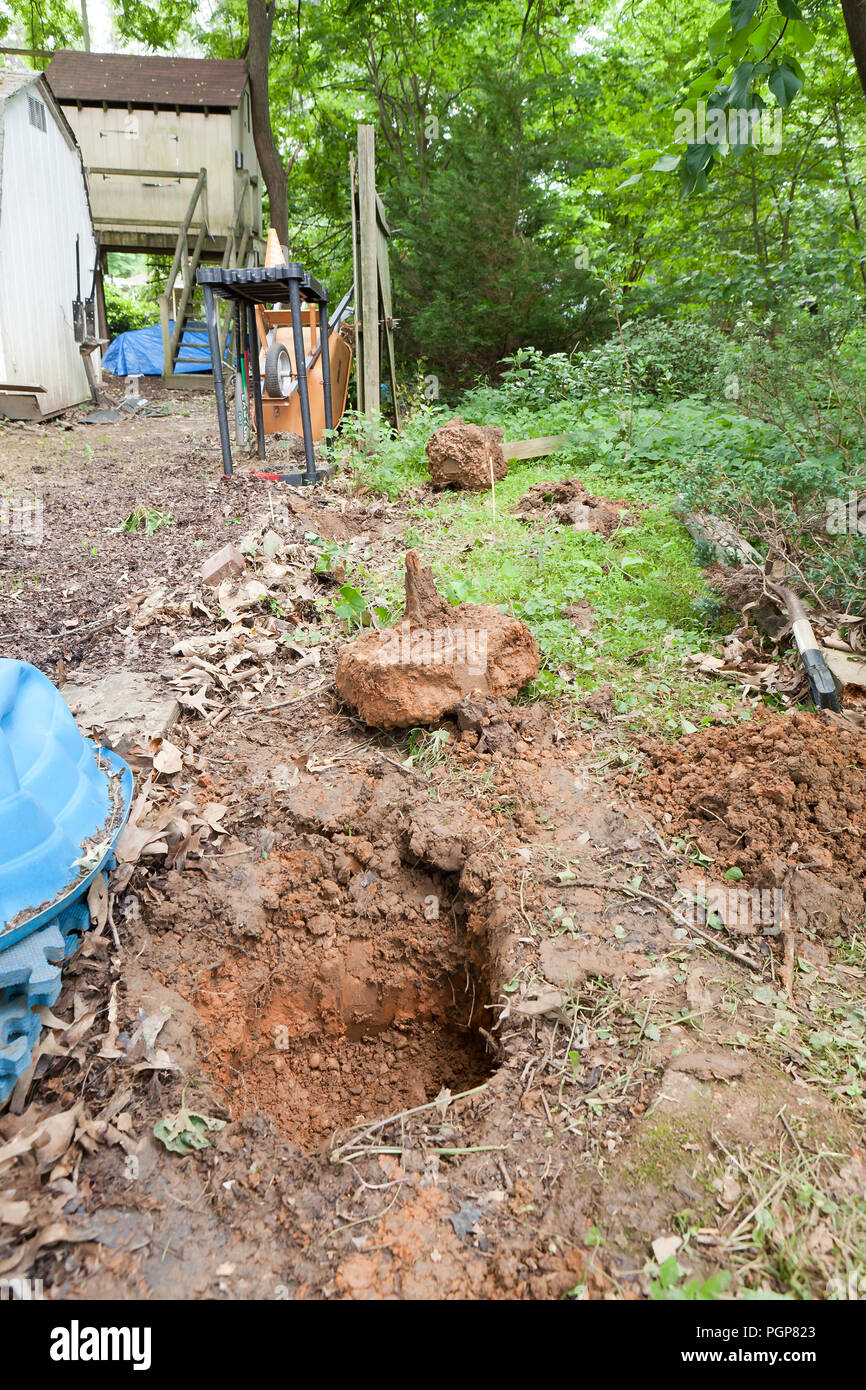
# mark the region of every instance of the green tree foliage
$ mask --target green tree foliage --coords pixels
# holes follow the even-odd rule
[[[81,8],[72,0],[43,0],[42,4],[34,0],[0,0],[0,38],[6,46],[27,48],[50,53],[57,48],[74,46],[82,40]]]
[[[283,162],[289,164],[289,230],[292,253],[340,294],[352,277],[347,164],[358,120],[376,125],[378,185],[390,219],[398,350],[412,375],[420,361],[447,386],[501,371],[502,360],[530,347],[568,356],[612,337],[614,303],[630,337],[659,347],[665,323],[702,324],[707,332],[676,330],[676,341],[721,358],[729,342],[756,334],[772,344],[810,309],[817,309],[836,344],[860,321],[866,285],[863,193],[866,111],[843,9],[835,0],[624,0],[302,0],[277,8],[269,70],[272,123]],[[215,0],[207,15],[190,0],[111,0],[118,34],[135,49],[243,56],[248,38],[247,0]],[[80,19],[72,0],[45,0],[37,11],[21,0],[0,0],[0,26],[19,39],[54,45],[79,43]],[[764,117],[756,138],[739,140],[741,118]],[[653,320],[643,338],[634,325]]]

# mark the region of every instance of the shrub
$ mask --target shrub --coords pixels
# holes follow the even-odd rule
[[[126,291],[113,284],[110,279],[106,279],[104,285],[106,317],[109,336],[113,338],[124,332],[145,327],[159,320],[159,310],[156,301],[145,292]]]

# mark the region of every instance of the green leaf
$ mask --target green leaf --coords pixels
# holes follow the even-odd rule
[[[366,604],[359,590],[348,584],[344,584],[339,591],[340,598],[334,600],[334,607],[337,615],[349,622],[359,617],[366,610]]]
[[[685,166],[690,172],[697,174],[703,170],[712,162],[713,154],[713,147],[707,143],[691,144],[687,146],[685,157]]]
[[[210,1146],[207,1133],[221,1130],[227,1122],[189,1111],[182,1105],[178,1112],[164,1117],[154,1125],[153,1134],[169,1151],[184,1155]]]
[[[727,881],[736,882],[741,881],[744,876],[743,872],[738,866],[732,866],[726,871],[724,876]]]
[[[814,47],[817,40],[816,35],[807,24],[797,21],[791,21],[786,32],[786,38],[797,52],[803,54],[808,52]]]
[[[727,35],[730,28],[731,21],[730,12],[725,12],[710,29],[708,35],[708,50],[711,58],[716,59],[724,47]]]
[[[747,26],[755,16],[763,0],[732,0],[730,11],[730,21],[734,34]]]
[[[755,64],[749,61],[745,61],[738,66],[734,73],[730,84],[729,95],[729,105],[738,108],[745,106],[748,88],[753,76]]]
[[[666,154],[659,157],[659,158],[652,167],[652,171],[669,172],[673,170],[678,166],[680,159],[679,155]]]
[[[721,1270],[707,1278],[698,1288],[696,1294],[696,1300],[711,1300],[719,1298],[727,1289],[731,1281],[731,1274],[725,1270]]]
[[[786,19],[803,22],[803,15],[799,7],[794,0],[777,0],[778,8],[780,12]]]
[[[769,77],[768,84],[780,107],[787,108],[800,90],[803,84],[802,79],[784,62],[778,65]]]
[[[752,997],[759,1003],[767,1005],[774,1005],[777,1001],[775,991],[769,985],[763,985],[755,988],[752,992]]]

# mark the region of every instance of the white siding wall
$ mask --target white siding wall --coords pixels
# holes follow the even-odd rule
[[[80,236],[82,298],[88,295],[96,251],[79,153],[70,146],[35,84],[18,91],[7,100],[0,116],[3,123],[2,162],[0,169],[0,382],[45,386],[39,402],[44,414],[76,404],[89,396],[85,370],[73,335],[72,304],[76,294],[75,237]],[[28,93],[45,105],[46,131],[42,131],[30,123]]]

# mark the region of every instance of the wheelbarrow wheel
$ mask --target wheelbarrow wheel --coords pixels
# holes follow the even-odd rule
[[[269,345],[265,360],[264,381],[265,395],[274,398],[286,398],[289,394],[293,377],[291,362],[288,350],[284,343],[276,341]]]

